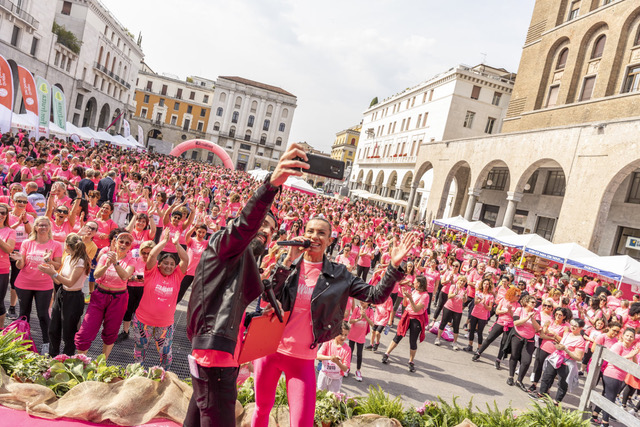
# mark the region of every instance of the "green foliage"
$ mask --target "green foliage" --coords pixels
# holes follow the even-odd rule
[[[424,427],[426,424],[425,420],[421,414],[414,408],[410,408],[405,411],[403,417],[400,421],[403,427]]]
[[[10,375],[12,375],[17,367],[22,366],[30,359],[34,359],[37,357],[28,349],[32,341],[22,339],[21,334],[13,330],[8,330],[0,335],[0,366]]]
[[[255,398],[254,379],[253,377],[249,377],[238,389],[237,400],[245,407],[247,403],[255,402]]]
[[[484,425],[496,427],[518,427],[523,425],[523,418],[517,418],[517,416],[514,412],[513,408],[510,407],[503,411],[499,409],[495,401],[492,408],[488,403],[486,406],[487,410],[484,412],[478,412],[473,414],[473,418],[471,418],[476,425]]]
[[[276,408],[282,405],[288,405],[288,400],[286,384],[285,378],[281,377],[279,381],[276,389],[275,398],[275,403],[274,405]]]
[[[65,46],[72,51],[77,54],[79,54],[81,48],[82,42],[70,31],[66,29],[64,25],[61,26],[54,21],[52,29],[52,32],[57,35],[57,42]]]
[[[378,97],[374,97],[371,102],[369,107],[371,107],[377,104],[378,104]]]
[[[367,414],[376,414],[390,418],[394,418],[399,420],[403,419],[404,414],[405,413],[400,395],[392,399],[392,398],[382,390],[378,384],[377,389],[370,385],[368,396],[362,399],[354,411],[356,415]]]
[[[316,405],[314,417],[314,424],[321,427],[324,423],[337,424],[341,419],[341,414],[338,405],[338,400],[333,393],[318,389],[316,397]]]
[[[451,405],[439,397],[440,407],[430,402],[429,403],[429,411],[425,410],[423,417],[425,421],[425,426],[433,426],[446,427],[458,425],[466,418],[473,421],[472,401],[469,402],[467,406],[463,407],[457,404],[457,398],[454,397],[453,402]]]
[[[546,398],[544,406],[535,402],[533,409],[525,413],[518,418],[522,420],[522,426],[531,427],[543,425],[547,427],[588,427],[590,423],[589,419],[585,420],[582,419],[582,413],[577,411],[567,411],[563,410],[561,405],[556,406],[551,399]]]

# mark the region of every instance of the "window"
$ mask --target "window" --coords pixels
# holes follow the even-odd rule
[[[198,121],[197,128],[197,130],[202,132],[203,130],[204,122],[200,121]]]
[[[31,49],[30,50],[30,54],[33,56],[35,56],[37,52],[38,42],[39,44],[39,39],[35,37],[34,37],[32,41]]]
[[[535,233],[548,240],[552,240],[556,219],[554,218],[544,217],[540,216],[538,218],[535,230]]]
[[[428,114],[429,113],[425,113],[423,118],[422,127],[425,127],[426,125]]]
[[[63,3],[61,13],[63,15],[70,15],[72,5],[71,2],[67,1],[63,1]]]
[[[285,123],[280,123],[279,126],[279,130],[280,132],[284,132],[285,130]]]
[[[21,28],[17,26],[14,25],[11,38],[11,45],[15,47],[18,45],[21,31]]]
[[[235,127],[232,126],[229,131],[229,136],[231,137],[235,137],[235,129],[236,131]]]
[[[239,113],[238,111],[234,111],[232,114],[232,123],[238,123]]]
[[[591,59],[595,59],[600,58],[602,57],[606,41],[606,36],[602,34],[596,41],[594,45],[593,50],[591,55]]]
[[[227,93],[221,92],[219,96],[219,101],[221,102],[225,102],[226,100],[226,94]]]
[[[627,203],[640,204],[640,172],[634,172],[631,178],[631,182],[628,194],[625,202]]]
[[[625,77],[625,80],[622,92],[625,93],[631,92],[638,91],[640,87],[640,65],[636,65],[629,68]]]
[[[214,131],[219,131],[220,129],[220,124],[219,122],[215,122],[213,128]]]
[[[158,123],[159,124],[162,120],[162,113],[157,113],[156,118],[156,123]]]
[[[434,89],[431,89],[429,93],[429,97],[428,100],[429,102],[432,101],[433,96],[434,92]]]
[[[268,105],[266,113],[266,117],[271,117],[273,112],[273,107],[272,105]]]
[[[70,69],[72,62],[72,61],[70,57],[67,63],[66,70],[68,73],[70,70]]]
[[[533,194],[534,192],[538,177],[539,173],[537,169],[530,177],[525,185],[524,190],[523,188],[523,193],[528,194]]]
[[[266,138],[267,140],[266,134],[262,134],[260,138],[260,145],[265,145],[266,143]]]
[[[265,120],[263,124],[263,129],[264,131],[268,131],[270,126],[270,120],[266,119]]]
[[[172,115],[170,120],[170,124],[172,125],[176,125],[177,123],[177,117],[178,119],[177,115]]]
[[[164,107],[165,105],[165,99],[162,99],[162,97],[159,101],[159,107]]]
[[[589,76],[591,77],[586,77],[584,80],[582,92],[579,100],[581,101],[585,101],[591,99],[596,78],[596,76]]]
[[[247,125],[249,127],[253,127],[254,125],[255,117],[252,115],[251,114],[248,118]]]
[[[419,114],[418,118],[417,119],[416,125],[416,129],[419,128],[422,120],[422,114]]]
[[[492,227],[495,227],[500,208],[499,206],[484,204],[483,203],[480,215],[480,221]]]
[[[496,120],[495,118],[489,117],[488,118],[485,128],[485,133],[488,134],[492,134]]]
[[[188,106],[187,107],[187,114],[192,114],[193,108],[194,107],[190,105]]]
[[[78,94],[76,100],[75,108],[77,109],[81,109],[83,101],[83,96],[82,94]]]
[[[569,21],[574,19],[578,17],[579,13],[580,4],[580,0],[576,0],[571,3],[570,10],[567,20]]]
[[[493,190],[504,191],[509,177],[509,173],[508,169],[504,168],[493,168],[489,173],[485,182],[482,188],[489,190]]]
[[[191,100],[195,100],[195,93],[196,92],[192,91],[191,90],[189,99]]]
[[[251,107],[250,112],[252,113],[256,113],[257,111],[257,101],[253,101],[251,105]]]
[[[176,98],[180,99],[182,98],[182,94],[183,90],[182,88],[178,88],[176,94]]]
[[[209,95],[205,95],[207,94],[203,95],[203,103],[205,103],[205,104],[209,102]]]
[[[56,52],[54,63],[55,66],[58,66],[59,65],[60,53],[61,52]]]
[[[281,146],[282,144],[282,140],[281,138],[277,138],[276,141],[275,145],[277,146]]]
[[[174,110],[177,110],[175,111],[179,110],[180,106],[180,103],[178,102],[174,102]]]
[[[638,27],[634,41],[633,45],[636,46],[640,45],[640,26],[638,26]]]
[[[411,118],[410,116],[407,120],[406,126],[406,130],[408,130],[410,126]]]
[[[65,68],[67,57],[63,55],[62,58],[60,65],[60,68],[63,69]]]
[[[148,91],[152,91],[152,87],[153,83],[152,81],[147,81],[147,85],[146,90]]]
[[[203,107],[200,111],[200,117],[205,117],[206,115],[206,111]]]
[[[559,91],[559,85],[554,85],[549,88],[549,93],[547,99],[546,107],[552,107],[556,105]]]
[[[472,128],[473,122],[475,116],[475,112],[469,111],[467,111],[463,125],[466,128]]]
[[[217,116],[221,117],[223,114],[223,109],[222,107],[218,107],[216,114]]]
[[[240,144],[240,149],[244,150],[249,151],[251,150],[251,146],[247,144]]]
[[[246,141],[250,141],[251,137],[251,135],[250,131],[247,131],[245,134],[244,140]]]
[[[147,109],[145,108],[141,108],[141,111],[140,116],[143,118],[147,118]]]
[[[143,103],[148,104],[149,102],[149,95],[144,95],[143,102]]]
[[[471,99],[478,100],[480,95],[481,87],[479,86],[473,86],[472,92],[471,95]]]
[[[560,52],[556,65],[556,70],[562,69],[565,68],[569,50],[568,49],[567,47]]]
[[[499,92],[494,92],[492,103],[493,105],[498,106],[500,105],[501,97],[502,94]]]
[[[166,96],[168,87],[167,85],[163,85],[161,91],[161,95]]]
[[[544,195],[564,196],[565,192],[565,178],[563,170],[550,170],[547,179],[543,192]]]
[[[627,255],[640,261],[640,249],[634,246],[627,246],[630,238],[636,238],[636,240],[640,240],[640,229],[638,229],[627,227],[618,227],[615,247],[616,249],[615,255]]]
[[[235,101],[235,107],[233,108],[240,109],[241,107],[242,100],[241,97],[237,97]]]

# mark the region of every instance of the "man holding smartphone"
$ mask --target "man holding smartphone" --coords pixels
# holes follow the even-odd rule
[[[277,219],[270,211],[272,202],[289,176],[302,176],[300,169],[308,170],[307,157],[302,146],[294,143],[289,146],[272,174],[268,175],[263,185],[258,188],[236,218],[229,222],[225,228],[212,235],[196,269],[187,314],[187,333],[193,348],[189,361],[193,387],[193,394],[184,423],[185,427],[212,426],[235,426],[236,379],[238,374],[239,331],[246,307],[261,295],[264,290],[256,260],[269,245],[272,236],[278,229]]]

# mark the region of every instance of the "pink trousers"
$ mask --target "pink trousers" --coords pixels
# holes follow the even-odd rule
[[[276,388],[281,375],[284,371],[286,379],[290,416],[290,427],[313,427],[314,421],[316,394],[315,371],[314,360],[305,360],[277,353],[274,354],[258,359],[254,363],[256,402],[256,407],[252,421],[252,427],[267,427],[269,423],[269,414],[274,405]]]

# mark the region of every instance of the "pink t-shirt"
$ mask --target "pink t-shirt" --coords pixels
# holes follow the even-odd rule
[[[577,350],[584,352],[586,348],[586,342],[582,336],[583,335],[575,335],[571,333],[567,333],[562,339],[561,343],[566,346],[569,351],[573,352]]]
[[[614,366],[613,364],[609,363],[606,367],[603,372],[603,376],[610,377],[622,381],[624,380],[627,374],[626,372]],[[617,342],[609,349],[614,353],[624,357],[634,349],[634,346],[630,346],[629,348],[625,348],[622,342]]]
[[[68,221],[65,220],[62,225],[58,226],[53,220],[51,223],[51,230],[53,235],[53,239],[60,243],[64,244],[67,235],[71,233],[71,227]]]
[[[0,274],[6,274],[10,273],[10,259],[9,254],[1,250],[0,251]],[[3,242],[7,242],[10,240],[16,240],[16,231],[9,227],[5,227],[0,229],[0,238]]]
[[[529,319],[526,323],[515,326],[516,332],[522,337],[526,339],[532,339],[535,335],[535,331],[534,327],[532,323],[534,319]],[[514,312],[514,317],[519,317],[521,320],[529,315],[524,308],[520,307]]]
[[[360,255],[357,262],[357,265],[364,267],[371,267],[371,263],[373,255],[373,249],[366,246],[362,246],[359,255]]]
[[[507,312],[499,315],[496,323],[500,324],[500,325],[512,327],[513,325],[513,315],[511,315]],[[513,313],[520,305],[516,302],[509,302],[505,299],[502,299],[499,303],[496,311],[500,310],[501,311],[506,310],[510,305]]]
[[[558,336],[563,337],[564,334],[568,325],[569,324],[565,323],[559,325],[555,322],[553,322],[548,326],[548,330]],[[554,340],[543,339],[541,346],[540,345],[541,349],[550,354],[556,350],[554,344]]]
[[[409,303],[407,304],[406,309],[407,313],[413,315],[420,315],[424,313],[426,309],[429,304],[429,294],[426,292],[420,292],[414,289],[411,294],[415,305],[417,306],[423,303],[423,307],[419,312],[414,311],[412,305]]]
[[[440,273],[435,270],[433,270],[427,269],[424,273],[424,275],[427,281],[427,291],[428,293],[432,293],[434,292],[437,281],[441,279]]]
[[[348,339],[357,343],[365,343],[366,337],[368,330],[368,323],[366,319],[361,319],[351,324],[351,328],[348,335]],[[360,319],[363,309],[358,303],[350,316],[348,320]],[[370,307],[365,310],[366,317],[373,318],[373,311]]]
[[[9,213],[9,226],[13,225],[17,222],[21,223],[16,227],[14,229],[16,233],[16,237],[15,239],[16,243],[15,250],[19,251],[21,247],[22,243],[28,239],[28,234],[25,229],[25,225],[22,223],[20,218]],[[31,225],[33,230],[33,224],[35,220],[32,215],[26,215],[27,220]]]
[[[456,290],[454,295],[449,297],[445,305],[446,308],[456,313],[462,313],[466,294],[466,289],[463,287],[461,287]],[[450,292],[450,296],[452,291],[454,293],[455,285],[451,285]]]
[[[182,271],[178,265],[170,276],[163,276],[157,265],[151,270],[145,270],[144,291],[140,304],[136,312],[137,319],[144,324],[157,327],[167,327],[172,325],[174,321],[174,315],[181,282],[185,274]]]
[[[96,234],[93,238],[93,241],[99,249],[109,246],[109,241],[108,237],[103,239],[98,236],[103,233],[107,235],[114,229],[119,226],[110,218],[105,221],[99,219],[95,219],[94,222],[96,222],[98,226],[98,230]]]
[[[62,247],[58,242],[51,240],[43,244],[38,243],[34,240],[28,240],[22,243],[20,250],[20,254],[24,256],[26,261],[25,264],[17,276],[15,284],[17,288],[28,290],[48,290],[53,289],[53,279],[48,275],[38,270],[38,265],[42,264],[48,253],[52,261],[55,257],[62,257],[63,251]]]
[[[479,319],[484,320],[488,320],[490,316],[490,309],[493,304],[494,298],[492,294],[477,293],[475,298],[482,298],[482,303],[489,307],[489,309],[487,309],[479,303],[475,303],[471,315]]]
[[[388,298],[384,303],[376,305],[374,309],[374,315],[373,319],[374,325],[378,326],[383,325],[383,326],[387,324],[390,316],[390,314],[393,308],[393,302],[391,298]]]
[[[340,347],[333,339],[322,344],[317,355],[336,356],[340,357],[340,362],[348,368],[350,368],[351,358],[351,349],[345,342]],[[343,372],[337,364],[329,360],[322,360],[322,371],[328,378],[337,379],[347,374]]]
[[[186,275],[191,276],[195,276],[195,271],[197,266],[200,261],[202,255],[208,244],[208,242],[205,238],[201,241],[195,240],[197,239],[192,239],[189,244],[187,251],[189,258],[189,263]]]
[[[122,289],[126,288],[127,281],[121,279],[116,270],[115,265],[110,265],[104,274],[100,278],[96,278],[96,283],[104,286],[107,290]],[[126,269],[130,265],[135,265],[135,260],[129,252],[119,263],[121,267]],[[97,268],[104,266],[108,261],[106,250],[100,256],[98,261]]]
[[[152,240],[156,236],[151,237],[150,235],[150,231],[149,229],[145,229],[141,231],[134,229],[131,233],[133,237],[133,242],[131,246],[131,250],[140,248],[141,243],[145,241]]]
[[[144,286],[144,282],[137,281],[131,280],[136,278],[139,276],[145,276],[145,272],[146,264],[142,257],[135,258],[134,264],[134,270],[133,274],[130,279],[127,283],[127,286],[134,287],[140,287]]]
[[[302,264],[299,274],[297,296],[288,322],[284,330],[277,352],[283,354],[294,357],[307,360],[313,360],[316,356],[316,350],[310,348],[313,342],[312,320],[311,313],[311,297],[322,268],[322,262],[312,263],[305,260]]]

